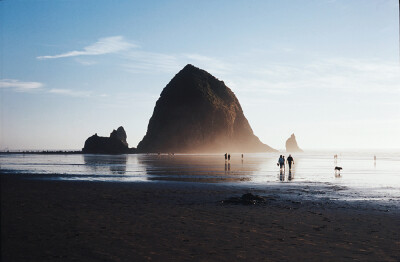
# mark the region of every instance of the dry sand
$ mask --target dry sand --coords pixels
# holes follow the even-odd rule
[[[124,183],[29,180],[17,175],[12,176],[1,174],[1,261],[224,261],[400,261],[400,218],[398,212],[386,212],[378,208],[340,203],[327,203],[311,201],[300,202],[270,196],[267,190],[253,190],[219,185],[169,182],[161,183]],[[250,192],[269,197],[266,204],[256,205],[245,205],[223,204],[220,200]]]

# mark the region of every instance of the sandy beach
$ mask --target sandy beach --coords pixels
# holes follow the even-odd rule
[[[165,182],[121,183],[62,181],[23,179],[27,176],[1,174],[1,261],[206,261],[385,261],[400,261],[400,213],[367,205],[360,206],[340,202],[330,203],[284,199],[265,190],[210,184]],[[266,197],[266,203],[255,205],[226,204],[220,201],[249,192]]]

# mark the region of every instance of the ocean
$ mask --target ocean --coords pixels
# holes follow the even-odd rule
[[[143,182],[162,183],[175,182],[214,183],[237,187],[244,186],[253,188],[272,189],[319,198],[331,200],[356,200],[378,201],[388,203],[392,206],[400,207],[400,152],[378,151],[314,152],[292,154],[295,163],[290,173],[287,166],[285,171],[280,171],[277,165],[279,154],[284,154],[287,159],[288,153],[274,153],[244,154],[243,158],[238,154],[231,154],[231,161],[225,161],[223,154],[198,155],[184,154],[166,155],[144,154],[118,155],[48,154],[0,154],[0,169],[2,174],[27,174],[29,178],[38,179],[96,181],[115,182]],[[339,174],[334,169],[335,165],[343,168]],[[335,154],[339,155],[336,163],[334,159]]]

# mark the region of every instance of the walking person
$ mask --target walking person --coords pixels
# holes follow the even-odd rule
[[[229,162],[231,157],[229,153],[228,155],[228,160]]]
[[[227,161],[227,153],[225,153],[224,158],[225,156],[225,161]]]
[[[294,160],[292,156],[291,155],[290,153],[288,159],[287,157],[287,161],[289,168],[289,173],[291,171],[292,163],[294,166]]]
[[[278,164],[281,170],[283,166],[284,167],[285,162],[284,159],[282,155],[281,154],[278,160],[278,163],[277,166]]]

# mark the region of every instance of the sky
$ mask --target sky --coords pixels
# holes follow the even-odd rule
[[[113,129],[123,126],[127,133],[129,146],[136,147],[146,133],[148,122],[161,91],[184,66],[190,63],[207,71],[224,82],[235,93],[254,132],[263,142],[277,149],[284,149],[286,140],[293,132],[301,149],[400,149],[400,107],[399,4],[397,0],[285,0],[235,1],[231,0],[205,1],[116,1],[106,0],[34,1],[2,0],[0,6],[0,150],[74,150],[82,148],[86,139],[95,133],[107,137]]]

